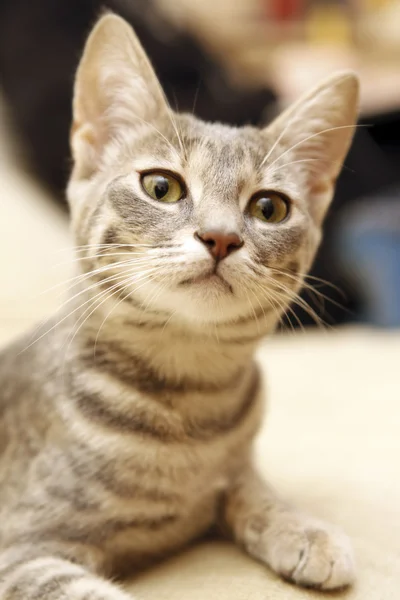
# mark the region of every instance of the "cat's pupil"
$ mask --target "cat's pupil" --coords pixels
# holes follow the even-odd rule
[[[260,198],[258,202],[260,206],[263,215],[267,220],[271,218],[273,216],[274,212],[274,204],[270,197],[263,197],[265,198]]]
[[[168,193],[169,189],[169,183],[168,181],[165,177],[159,176],[155,179],[154,192],[157,199],[161,199]]]

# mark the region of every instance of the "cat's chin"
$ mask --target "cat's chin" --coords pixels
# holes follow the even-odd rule
[[[249,314],[249,305],[245,298],[241,298],[235,291],[233,285],[223,276],[214,272],[208,272],[200,275],[196,274],[190,278],[170,281],[168,285],[163,285],[160,290],[160,285],[150,280],[146,281],[136,289],[132,287],[132,292],[138,304],[142,305],[149,310],[171,315],[171,322],[179,321],[186,326],[216,325],[235,321]]]
[[[179,312],[178,319],[185,323],[196,327],[206,325],[216,325],[229,322],[234,322],[248,312],[248,306],[235,295],[230,284],[218,275],[211,275],[199,277],[193,280],[180,285],[175,290],[170,290],[164,299],[164,306],[168,305],[168,309],[179,304]]]

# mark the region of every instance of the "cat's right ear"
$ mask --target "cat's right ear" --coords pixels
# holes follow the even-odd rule
[[[163,92],[150,63],[138,39],[128,23],[114,14],[106,14],[98,22],[89,36],[76,75],[73,104],[73,123],[71,133],[71,145],[75,164],[74,177],[81,178],[89,177],[98,167],[102,152],[107,143],[123,129],[139,128],[145,122],[152,122],[166,114],[169,110]]]
[[[359,97],[359,78],[352,72],[341,72],[333,75],[323,81],[315,88],[306,94],[290,107],[265,129],[273,142],[271,149],[264,160],[268,167],[268,158],[273,165],[280,151],[281,156],[286,156],[285,162],[295,167],[303,187],[302,191],[303,197],[308,199],[311,213],[318,223],[322,222],[333,195],[336,181],[350,146],[357,122]]]

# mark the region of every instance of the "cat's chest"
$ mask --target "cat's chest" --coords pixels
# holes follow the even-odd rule
[[[229,470],[233,465],[227,454],[219,460],[206,464],[199,458],[188,457],[186,462],[182,456],[179,465],[165,452],[162,467],[136,478],[134,487],[135,491],[130,499],[115,499],[115,504],[110,513],[110,519],[106,525],[111,528],[105,544],[107,554],[111,560],[115,570],[120,570],[124,563],[138,566],[177,549],[192,539],[204,533],[215,523],[221,498],[230,481]],[[116,515],[116,519],[125,525],[119,529],[112,530],[112,522]]]
[[[179,402],[172,402],[169,408],[135,390],[128,396],[123,385],[114,381],[85,377],[84,387],[72,402],[63,405],[63,417],[71,436],[67,447],[76,447],[76,437],[86,451],[79,453],[85,464],[90,503],[97,505],[97,517],[87,525],[87,531],[95,544],[100,543],[113,564],[127,556],[131,565],[139,564],[175,549],[204,532],[214,523],[221,496],[247,456],[249,446],[260,421],[261,406],[257,373],[249,369],[233,390],[231,386],[214,391],[179,393]]]
[[[188,512],[206,497],[217,495],[227,486],[246,452],[250,439],[245,436],[228,439],[221,439],[198,442],[151,444],[144,440],[139,443],[135,443],[130,456],[126,455],[113,462],[113,469],[109,467],[100,475],[109,493],[107,504],[121,505],[121,509],[137,512],[142,510],[147,513],[159,507],[178,508],[183,512]]]

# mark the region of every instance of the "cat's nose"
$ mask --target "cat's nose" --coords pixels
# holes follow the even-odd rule
[[[228,256],[229,254],[243,246],[243,240],[235,233],[226,233],[222,231],[214,230],[207,231],[194,233],[195,238],[202,242],[206,246],[210,253],[216,260],[220,260]]]

